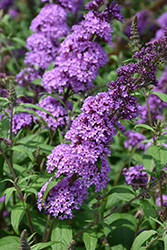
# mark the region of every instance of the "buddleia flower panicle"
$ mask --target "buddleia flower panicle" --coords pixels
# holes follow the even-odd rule
[[[67,12],[71,12],[73,13],[79,10],[80,8],[83,4],[83,0],[57,0],[59,1],[53,0],[53,2],[58,2],[59,5],[64,8]],[[49,0],[40,0],[43,2],[52,2]]]
[[[59,56],[55,58],[55,63],[56,67],[50,71],[44,73],[42,83],[47,92],[62,92],[64,88],[68,88],[70,86],[74,92],[85,91],[93,87],[92,80],[95,80],[98,73],[99,68],[105,65],[108,61],[108,57],[106,53],[102,47],[92,38],[100,38],[102,40],[111,44],[111,34],[113,31],[110,21],[113,17],[120,21],[122,20],[122,15],[120,11],[120,7],[117,3],[106,5],[105,10],[101,12],[96,10],[91,10],[84,16],[84,20],[77,24],[72,27],[72,33],[61,43],[59,51]],[[99,6],[105,2],[98,2],[95,3]],[[87,8],[90,9],[89,5],[88,3]]]
[[[146,137],[142,134],[139,133],[132,130],[126,130],[128,131],[124,132],[124,134],[128,139],[124,141],[124,146],[125,148],[129,148],[131,150],[141,142],[144,140],[146,140]],[[136,148],[139,149],[144,149],[145,145],[146,144],[142,143]]]
[[[144,171],[142,170],[145,170],[144,166],[141,164],[133,166],[132,166],[127,169],[128,168],[124,168],[122,173],[125,177],[125,180],[127,184],[132,185],[132,186],[135,190],[139,188],[140,187],[146,187],[148,180],[148,174]]]
[[[107,157],[110,156],[113,138],[117,134],[117,130],[123,132],[126,128],[121,124],[121,120],[127,119],[132,121],[136,118],[141,107],[137,98],[132,94],[143,86],[156,85],[158,82],[156,74],[158,59],[166,57],[166,38],[162,38],[158,43],[160,47],[158,50],[158,45],[148,44],[135,53],[136,62],[124,65],[117,70],[118,76],[116,80],[108,83],[108,90],[95,96],[90,96],[86,98],[81,109],[82,112],[73,120],[71,125],[65,136],[68,144],[62,144],[55,147],[47,158],[46,164],[48,173],[53,173],[53,179],[63,175],[63,179],[50,190],[48,196],[44,202],[44,208],[45,212],[61,219],[73,216],[72,210],[75,208],[79,209],[91,185],[95,185],[95,193],[106,186],[109,180],[108,175],[110,171],[110,166]],[[64,40],[60,47],[60,54],[57,58],[57,67],[52,70],[45,73],[43,79],[43,85],[47,91],[59,91],[63,92],[63,88],[71,86],[74,92],[83,89],[83,85],[77,83],[82,83],[84,76],[85,65],[95,64],[94,72],[87,70],[86,74],[91,75],[85,78],[91,81],[93,74],[99,67],[102,50],[98,49],[99,53],[96,58],[96,64],[90,56],[89,62],[87,62],[87,51],[93,50],[93,46],[100,48],[95,41],[91,41],[92,34],[104,40],[109,38],[103,30],[99,30],[99,23],[107,22],[107,17],[112,15],[119,19],[118,8],[116,3],[106,7],[110,13],[99,11],[99,5],[104,4],[104,1],[98,1],[93,1],[87,6],[91,9],[80,24],[76,25],[72,28],[73,32]],[[146,187],[149,175],[144,171],[144,165],[137,165],[129,170],[123,170],[128,183],[136,187]],[[46,183],[38,194],[38,209],[42,209],[41,203],[44,191],[47,185]],[[77,185],[81,186],[76,200],[73,192]],[[73,69],[76,67],[77,76],[73,76]],[[105,29],[110,33],[109,26],[104,25]],[[89,18],[92,23],[92,29],[87,21]],[[71,202],[71,199],[76,204],[76,208]],[[69,63],[73,61],[74,66]],[[81,58],[83,60],[78,62]]]
[[[44,119],[48,126],[51,130],[56,130],[57,127],[62,127],[69,122],[69,117],[65,108],[60,101],[55,98],[51,96],[48,96],[40,100],[39,105],[42,109],[43,108],[51,113],[55,118],[54,118],[45,112],[46,111],[37,110],[37,114]],[[71,110],[72,109],[72,105],[71,103],[67,101],[66,104],[67,109]],[[61,97],[58,98],[62,99]],[[38,120],[38,118],[35,119]]]
[[[46,199],[44,200],[43,205],[44,208],[46,213],[50,214],[54,217],[58,217],[61,220],[65,219],[69,217],[71,220],[73,217],[73,209],[79,209],[84,199],[88,196],[88,192],[87,188],[83,186],[81,181],[82,180],[78,179],[74,182],[72,186],[70,184],[70,176],[63,178],[60,182],[51,189],[48,194]],[[42,208],[41,201],[42,201],[43,195],[48,184],[52,179],[52,177],[42,188],[38,194],[38,200],[37,205],[38,203],[38,208],[41,212]]]

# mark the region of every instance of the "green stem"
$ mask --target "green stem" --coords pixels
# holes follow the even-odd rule
[[[47,234],[46,235],[43,241],[43,242],[47,242],[48,240],[54,225],[54,223],[56,220],[56,218],[54,218],[51,224]]]
[[[13,114],[14,116],[13,111],[13,105],[11,102],[11,112],[10,127],[10,139],[13,146],[13,135],[12,131],[13,119]],[[14,151],[10,150],[10,163],[13,168],[13,152]]]
[[[122,165],[120,170],[119,171],[115,180],[113,184],[113,186],[116,186],[118,182],[124,168],[126,164],[127,160],[125,160]]]
[[[42,241],[43,243],[46,235],[46,234],[48,226],[48,223],[50,219],[50,213],[47,217],[47,221],[45,227],[45,228],[43,236]]]
[[[162,180],[159,180],[159,186],[160,198],[161,206],[161,210],[162,212],[164,207],[163,204],[162,189]]]
[[[65,94],[64,93],[63,103],[64,101],[64,105],[67,100],[68,99],[71,88],[70,84]]]

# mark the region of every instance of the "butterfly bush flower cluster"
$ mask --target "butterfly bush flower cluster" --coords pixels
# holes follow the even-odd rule
[[[155,38],[156,39],[157,39],[163,36],[164,35],[164,31],[167,26],[167,11],[161,15],[157,20],[157,22],[160,26],[160,28],[156,31]]]
[[[25,56],[25,67],[16,77],[16,81],[19,85],[24,86],[30,87],[37,94],[44,91],[43,87],[39,86],[35,86],[34,84],[30,84],[33,80],[37,78],[41,78],[42,70],[47,69],[50,63],[54,61],[57,55],[59,44],[60,46],[58,39],[69,34],[70,29],[67,25],[66,21],[67,15],[66,11],[61,6],[56,4],[48,3],[41,10],[39,14],[35,17],[31,23],[30,27],[34,33],[27,38],[27,44],[26,44],[29,49]],[[15,133],[22,127],[29,125],[31,125],[32,121],[36,121],[32,115],[27,113],[20,113],[14,115],[14,120],[17,120],[20,116],[20,125],[16,125],[13,130]],[[58,104],[57,112],[50,109],[43,100],[39,103],[43,106],[45,106],[48,111],[52,111],[54,116],[58,117],[60,114],[59,124],[58,122],[56,128],[60,124],[62,125],[64,118],[61,118],[63,113],[65,109],[61,105],[61,103]],[[46,114],[41,112],[40,115],[44,118],[46,118]],[[55,127],[49,123],[49,127]],[[48,119],[52,120],[53,118],[49,117]],[[33,102],[37,103],[38,99]],[[55,98],[55,103],[57,101]],[[29,121],[29,123],[26,122]]]
[[[58,4],[64,8],[67,12],[71,12],[74,13],[79,10],[82,4],[83,4],[83,0],[61,0],[55,1],[57,0],[53,1],[55,0],[52,1],[48,0],[40,0],[43,2],[58,2]]]
[[[58,39],[62,37],[62,36],[66,36],[69,32],[69,28],[66,23],[67,14],[63,8],[59,5],[55,4],[46,4],[41,10],[37,17],[33,19],[32,23],[31,23],[30,27],[35,33],[28,37],[27,42],[27,47],[30,51],[26,53],[25,62],[32,66],[35,65],[42,69],[47,69],[48,65],[55,60],[57,53],[59,45]]]
[[[163,204],[164,207],[167,207],[167,195],[166,194],[162,194]],[[158,207],[161,207],[161,198],[159,197],[157,197],[156,202]]]
[[[55,130],[58,126],[62,126],[68,123],[69,119],[69,117],[66,110],[63,106],[60,101],[55,98],[51,96],[48,96],[40,100],[39,105],[41,107],[50,112],[54,117],[51,116],[44,111],[38,110],[37,113],[40,116],[44,119],[50,129]],[[66,107],[68,110],[72,110],[72,104],[69,104],[71,103],[67,101],[66,103]],[[59,97],[60,99],[62,98],[60,97]]]
[[[140,187],[145,187],[147,185],[148,179],[148,174],[144,171],[145,169],[143,165],[141,164],[138,165],[129,167],[129,169],[125,168],[124,168],[122,173],[125,177],[125,180],[127,184],[132,185],[132,186],[135,190],[139,188]]]
[[[148,98],[148,102],[151,115],[152,121],[153,122],[157,121],[159,119],[157,118],[162,118],[164,108],[166,108],[167,107],[167,103],[163,102],[160,98],[153,94],[150,94]],[[158,84],[154,87],[152,91],[154,92],[167,93],[167,66],[158,82]],[[148,123],[148,113],[147,106],[148,105],[144,104],[139,112],[139,116],[138,123]]]
[[[14,1],[15,0],[0,0],[0,9],[4,9],[2,10],[6,11],[13,5]]]
[[[73,216],[71,212],[72,209],[79,209],[84,199],[88,196],[88,192],[86,188],[83,185],[80,179],[77,179],[71,186],[70,181],[70,176],[66,177],[50,190],[48,195],[43,204],[48,213],[52,214],[55,217],[59,216],[59,219],[63,220],[64,219],[69,217],[71,220]],[[41,203],[43,196],[43,194],[48,184],[52,179],[52,177],[42,188],[39,194],[38,195],[38,207],[41,212],[42,207]]]
[[[65,216],[73,217],[73,207],[69,201],[69,197],[73,197],[73,189],[71,189],[79,180],[83,187],[83,191],[79,205],[80,206],[84,198],[86,191],[93,183],[96,192],[105,187],[109,179],[108,175],[110,168],[107,158],[110,154],[110,146],[113,140],[113,136],[117,134],[117,129],[124,132],[124,128],[119,121],[126,119],[135,119],[140,108],[137,98],[132,94],[137,88],[157,83],[156,72],[157,57],[165,56],[166,46],[166,38],[159,42],[162,51],[158,51],[156,46],[149,46],[142,48],[140,52],[136,52],[134,56],[137,58],[137,62],[122,66],[117,71],[118,76],[116,80],[108,83],[108,92],[99,93],[95,96],[91,96],[86,99],[81,109],[82,113],[72,122],[70,129],[66,134],[65,138],[69,143],[56,146],[47,158],[47,171],[54,174],[53,178],[64,177],[54,188],[58,191],[57,187],[63,191],[63,198],[66,202],[57,204],[57,191],[54,198],[53,188],[50,190],[45,201],[44,208],[45,212],[61,219],[66,218]],[[64,48],[60,47],[60,50],[66,51],[67,56],[74,46],[71,39],[73,32],[69,37],[70,45],[69,47],[68,40],[64,40],[63,44],[67,44]],[[38,207],[41,211],[41,203],[44,191],[46,186],[38,194]],[[97,10],[97,5],[103,1],[93,1],[88,5]],[[77,38],[82,43],[87,35],[78,33]],[[67,194],[64,184],[69,177],[69,187]],[[114,13],[117,17],[118,13],[113,11],[108,6],[109,13]],[[143,183],[146,183],[146,174],[143,175]],[[42,80],[47,85],[46,74]],[[139,166],[139,173],[144,167]],[[49,88],[52,87],[49,80]],[[103,13],[105,18],[108,15]],[[74,26],[74,35],[76,28]],[[51,73],[49,73],[51,80]],[[96,30],[94,27],[92,30]]]
[[[118,4],[114,3],[108,5],[104,11],[100,12],[96,10],[91,10],[84,16],[84,20],[80,23],[72,27],[72,32],[61,44],[59,51],[59,55],[55,61],[56,67],[50,71],[46,72],[43,76],[42,83],[47,92],[53,92],[57,91],[59,94],[64,91],[64,88],[71,88],[75,92],[84,91],[92,87],[93,87],[92,80],[96,80],[95,79],[98,73],[99,68],[105,65],[108,61],[108,57],[106,53],[102,47],[95,41],[96,37],[100,37],[102,39],[106,42],[111,43],[111,38],[112,28],[108,20],[114,18],[118,20],[123,20],[122,15],[118,13],[120,13],[120,8]],[[87,9],[94,8],[90,5],[91,4],[87,5]],[[105,3],[102,0],[99,4]]]
[[[55,4],[46,4],[41,10],[37,17],[33,19],[32,23],[31,23],[30,27],[35,33],[28,37],[27,42],[27,47],[30,51],[26,53],[25,62],[32,66],[35,65],[39,68],[43,69],[47,69],[48,65],[55,60],[57,53],[59,45],[58,39],[62,37],[62,36],[66,36],[69,32],[69,28],[66,23],[67,14],[63,8],[59,5]]]
[[[130,130],[126,130],[128,131],[124,132],[124,134],[128,139],[124,141],[124,146],[125,148],[129,148],[131,150],[141,142],[144,140],[146,140],[146,137],[143,135],[137,132]],[[144,149],[145,145],[146,144],[142,143],[136,148],[139,149]]]

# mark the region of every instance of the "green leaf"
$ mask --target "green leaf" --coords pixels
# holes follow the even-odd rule
[[[37,178],[37,175],[31,175],[27,176],[21,179],[19,179],[18,184],[19,185],[25,181],[29,179]]]
[[[19,225],[25,213],[25,207],[24,209],[23,204],[24,203],[20,202],[16,204],[15,204],[12,209],[11,212],[11,222],[13,229],[15,232],[15,233],[19,235],[20,234],[19,229]]]
[[[151,142],[152,144],[152,140],[144,140],[142,141],[135,146],[132,151],[129,158],[129,167],[132,161],[132,158],[134,158],[134,154],[138,147],[140,145],[144,143],[146,143]]]
[[[135,197],[135,194],[133,190],[129,188],[127,187],[129,186],[125,187],[120,185],[121,186],[114,187],[105,195],[104,199],[108,197],[110,195],[115,195],[120,199],[125,200],[129,200]]]
[[[150,216],[154,218],[157,218],[157,214],[155,208],[154,209],[153,204],[150,203],[150,200],[142,199],[140,201],[141,208],[142,208],[145,215],[149,221],[153,229],[156,229],[156,222],[152,220],[151,220]]]
[[[42,78],[37,78],[35,79],[30,83],[41,86],[41,84]]]
[[[152,145],[149,146],[145,153],[147,155],[151,155],[154,161],[156,169],[156,170],[159,174],[165,165],[166,165],[167,161],[167,152],[166,147],[165,147],[161,145],[156,146],[152,144]]]
[[[132,246],[132,249],[130,250],[139,250],[142,245],[146,241],[152,236],[158,233],[154,230],[145,230],[136,237]]]
[[[3,118],[5,119],[1,119],[0,124],[0,136],[4,138],[8,138],[9,134],[9,118]]]
[[[27,195],[25,196],[28,196],[32,194],[36,194],[35,195],[37,199],[38,191],[36,189],[29,187],[25,186],[27,187],[22,188],[21,191],[26,191]]]
[[[41,214],[38,213],[40,212],[38,212],[34,210],[35,211],[29,211],[29,216],[30,214],[31,221],[33,225],[34,231],[38,233],[38,235],[43,236],[44,231],[45,229],[46,223],[46,219],[41,218]],[[25,224],[27,224],[27,219],[25,215],[23,218],[24,225]],[[49,225],[50,227],[50,223],[48,223]]]
[[[57,220],[54,225],[51,236],[51,241],[55,240],[54,241],[60,242],[62,243],[57,243],[52,246],[52,250],[67,250],[67,247],[72,239],[72,229],[70,225],[66,220],[60,221]]]
[[[7,236],[0,239],[0,250],[10,249],[14,250],[18,250],[18,249],[20,245],[20,241],[19,237],[13,236]]]
[[[58,120],[54,117],[56,116],[53,116],[50,112],[43,108],[39,106],[33,104],[27,103],[21,103],[20,106],[27,107],[35,109],[42,111],[43,111],[48,114],[54,119],[57,121]]]
[[[42,202],[41,202],[43,206],[43,203],[49,192],[59,181],[63,179],[62,175],[61,177],[57,178],[53,177],[49,183],[48,184],[43,195]]]
[[[14,146],[10,148],[12,149],[12,150],[25,153],[30,159],[33,163],[34,161],[34,157],[32,153],[28,150],[28,147],[27,149],[21,146]]]
[[[53,70],[52,69],[56,66],[52,63],[54,62],[50,63],[47,69],[47,71]]]
[[[119,227],[117,227],[110,232],[107,237],[107,241],[110,246],[112,250],[127,250],[131,249],[131,246],[133,241],[134,235],[134,231],[127,227],[123,226]],[[135,250],[137,250],[136,248]]]
[[[26,42],[22,39],[18,37],[15,37],[11,38],[11,40],[21,45],[26,48]]]
[[[97,236],[96,232],[90,229],[90,230],[85,231],[83,234],[83,239],[86,249],[87,250],[95,250],[96,248],[97,242],[98,238],[97,240]]]
[[[58,131],[59,143],[62,144],[63,140],[63,136],[60,129],[58,127],[57,129]]]
[[[32,246],[31,249],[32,250],[40,250],[45,248],[51,246],[57,242],[53,241],[49,241],[51,242],[39,243],[38,243]]]
[[[167,235],[165,235],[163,239],[164,241],[164,250],[167,250]]]
[[[151,92],[151,94],[157,95],[163,102],[167,102],[167,95],[165,93],[155,92]]]
[[[32,114],[37,117],[41,119],[44,125],[48,128],[47,124],[44,119],[40,116],[33,110],[25,108],[19,106],[16,108],[16,112],[26,112]]]
[[[9,102],[7,101],[11,102],[6,98],[4,97],[0,97],[0,101],[6,101]]]
[[[107,217],[104,221],[108,223],[107,224],[113,227],[124,225],[132,225],[133,228],[137,226],[137,220],[134,215],[126,213],[114,213]]]
[[[139,127],[144,128],[145,128],[154,132],[155,134],[155,130],[150,126],[146,124],[137,124],[134,128],[134,130]]]
[[[6,193],[5,200],[5,207],[7,204],[9,199],[12,195],[13,192],[17,190],[16,189],[15,187],[11,187],[7,189],[6,189],[4,193],[5,195]]]

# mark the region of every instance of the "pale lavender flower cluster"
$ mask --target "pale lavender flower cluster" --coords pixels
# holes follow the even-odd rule
[[[57,41],[53,41],[52,38],[46,36],[41,32],[33,34],[32,35],[28,37],[26,46],[30,51],[26,53],[25,58],[25,63],[30,65],[31,66],[37,66],[38,68],[45,69],[49,66],[50,63],[54,61],[57,54],[57,52],[59,44]]]
[[[73,13],[79,10],[80,6],[83,4],[83,0],[57,0],[59,1],[55,1],[61,6],[68,12],[73,12]],[[52,2],[49,0],[40,0],[43,2]]]
[[[52,38],[53,39],[58,39],[69,34],[70,30],[66,22],[67,17],[67,13],[65,11],[60,5],[52,4],[46,4],[41,10],[39,14],[39,15],[32,20],[30,27],[33,31],[34,32],[41,32],[46,35]]]
[[[44,111],[38,110],[37,113],[40,116],[44,119],[50,129],[55,130],[58,126],[62,126],[68,123],[69,119],[67,112],[65,108],[61,103],[60,101],[55,98],[51,96],[48,96],[40,100],[39,105],[42,109],[43,108],[51,113],[54,117],[54,118],[48,114]],[[66,102],[66,107],[69,109],[71,109],[71,104],[68,102]],[[59,97],[60,99],[62,98],[60,97]]]
[[[166,207],[167,207],[167,195],[166,194],[162,194],[163,202],[163,206]],[[160,207],[161,207],[161,200],[159,196],[156,200],[157,206]]]
[[[132,185],[132,187],[136,189],[140,187],[145,187],[147,185],[148,179],[148,174],[144,171],[142,170],[145,170],[144,166],[141,164],[138,165],[129,167],[129,169],[125,168],[124,168],[122,173],[125,177],[126,183],[130,185]]]
[[[156,95],[150,94],[148,98],[149,107],[151,115],[152,121],[153,122],[157,121],[159,119],[157,118],[162,118],[163,113],[163,109],[167,107],[167,103],[164,102],[158,97]],[[154,92],[167,93],[167,67],[166,67],[161,77],[158,82],[157,86],[155,86],[153,90]],[[147,106],[145,103],[139,111],[139,114],[140,118],[138,119],[138,123],[148,123],[148,113]]]
[[[49,191],[49,193],[43,203],[43,207],[45,208],[45,212],[51,214],[55,217],[57,217],[57,216],[62,220],[69,217],[71,220],[73,216],[72,211],[74,209],[79,209],[84,199],[87,197],[88,193],[87,189],[83,186],[81,180],[77,179],[71,186],[70,181],[70,176],[63,178],[60,182]],[[38,194],[38,208],[41,212],[42,208],[41,201],[42,203],[43,194],[48,184],[52,179],[52,177],[42,188],[40,192]]]
[[[55,4],[46,4],[41,10],[37,17],[33,19],[30,27],[35,33],[27,38],[27,48],[29,48],[29,52],[26,53],[24,62],[26,67],[16,76],[16,81],[20,85],[29,87],[35,91],[37,97],[38,93],[44,90],[42,86],[38,86],[30,83],[37,78],[41,78],[42,70],[47,68],[51,62],[53,62],[57,56],[58,48],[60,44],[58,39],[69,34],[70,29],[67,25],[66,21],[67,15],[66,11],[59,5]],[[55,117],[60,121],[58,122],[53,118],[43,112],[39,114],[47,120],[49,127],[53,129],[60,125],[63,125],[67,119],[67,113],[65,116],[65,109],[59,104],[56,108],[57,102],[54,103],[52,99],[55,99],[47,97],[46,99],[51,101],[42,100],[39,104],[46,107],[46,110],[51,111]],[[33,120],[34,119],[30,119],[31,115],[27,113],[27,119],[26,117],[26,113],[19,113],[16,118],[20,117],[20,121],[17,126],[14,121],[14,132],[17,133],[18,129],[24,127],[22,126],[30,125]],[[33,103],[37,103],[38,99],[37,98],[33,100]],[[59,114],[60,116],[59,120],[58,118]]]
[[[120,13],[120,8],[118,4],[114,3],[110,4],[112,5],[107,6],[105,11],[99,12],[94,10],[90,10],[84,17],[84,19],[80,24],[74,25],[72,29],[73,33],[68,36],[61,44],[59,51],[59,55],[56,59],[55,63],[57,67],[47,72],[43,76],[42,83],[47,92],[58,91],[60,94],[64,88],[72,88],[73,92],[83,91],[87,90],[93,86],[92,81],[93,79],[94,81],[98,72],[99,68],[105,65],[108,59],[107,55],[103,48],[96,42],[91,40],[93,36],[102,38],[106,42],[111,43],[111,38],[112,28],[108,20],[109,17],[116,18],[119,20],[122,20],[122,16]],[[96,2],[99,7],[98,1]]]
[[[17,134],[18,130],[27,126],[31,126],[33,121],[33,117],[32,114],[31,114],[24,112],[20,112],[22,113],[18,113],[14,114],[13,119],[12,127],[12,131],[16,134]]]
[[[14,0],[0,0],[0,9],[2,9],[6,11],[13,5]]]
[[[31,114],[27,112],[22,112],[18,113],[15,113],[13,117],[12,130],[15,134],[17,134],[19,130],[26,127],[31,126],[34,121],[35,121],[33,114]],[[24,97],[19,97],[17,100],[18,105],[20,103],[32,103],[32,98],[27,96],[26,96]]]
[[[157,39],[163,36],[164,36],[164,31],[167,26],[167,11],[161,15],[157,20],[158,24],[159,22],[160,28],[161,29],[158,29],[155,35],[155,39]]]
[[[36,65],[39,68],[43,69],[47,69],[48,65],[55,60],[57,53],[59,45],[58,39],[62,37],[62,36],[66,36],[69,32],[69,28],[66,23],[66,21],[67,15],[65,11],[61,6],[54,4],[46,4],[41,10],[37,17],[33,20],[30,26],[31,29],[36,33],[31,35],[27,40],[27,47],[28,47],[30,51],[26,53],[25,62],[32,66]]]
[[[27,67],[23,69],[16,75],[16,79],[15,81],[21,86],[28,86],[30,82],[31,82],[37,78],[41,78],[41,72],[40,70],[36,70],[32,67]]]
[[[137,132],[131,130],[127,130],[124,134],[127,138],[128,136],[128,139],[124,141],[124,146],[125,148],[129,148],[131,150],[141,142],[147,138],[143,135]],[[145,148],[145,144],[143,143],[142,143],[136,148],[139,149],[143,149]]]

